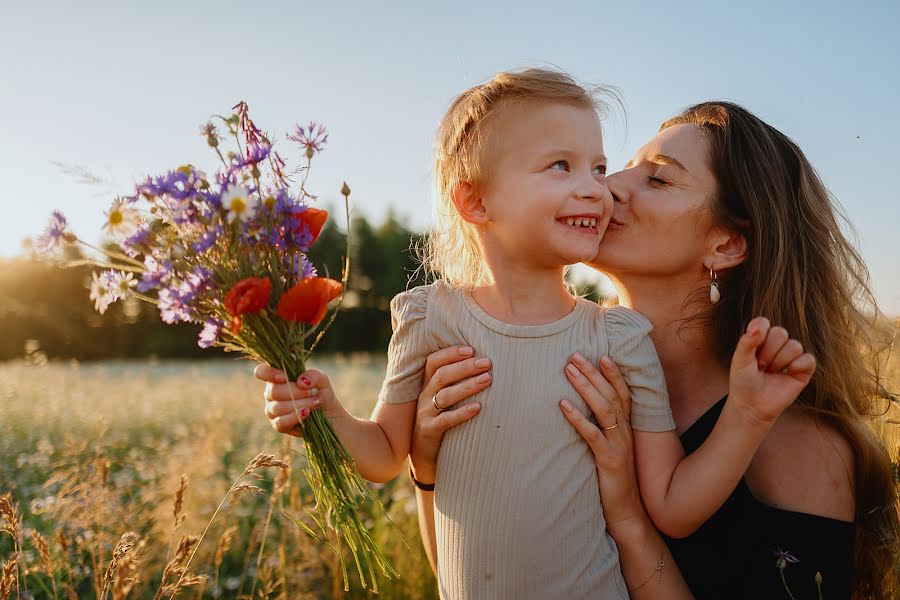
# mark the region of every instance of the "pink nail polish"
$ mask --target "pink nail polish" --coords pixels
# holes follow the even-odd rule
[[[300,412],[301,418],[305,418],[309,413],[310,412],[308,408],[303,408]]]
[[[309,386],[311,385],[311,380],[310,380],[306,377],[304,376],[300,378],[300,380],[304,385]]]

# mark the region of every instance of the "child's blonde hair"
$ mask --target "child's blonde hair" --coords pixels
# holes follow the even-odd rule
[[[461,183],[468,182],[480,189],[487,180],[487,154],[486,134],[491,117],[502,107],[512,102],[545,102],[562,103],[596,111],[604,117],[608,106],[598,98],[602,93],[619,100],[614,88],[582,87],[564,72],[538,68],[528,69],[500,72],[488,81],[465,91],[454,100],[444,117],[437,134],[435,153],[435,173],[439,194],[435,228],[430,233],[421,252],[422,263],[429,277],[439,277],[451,285],[465,287],[489,284],[492,279],[483,258],[483,251],[475,226],[465,221],[453,206],[452,194]]]

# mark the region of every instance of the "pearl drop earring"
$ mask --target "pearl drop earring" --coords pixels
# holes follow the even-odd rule
[[[717,281],[717,274],[711,266],[710,268],[710,292],[709,297],[712,304],[718,303],[721,297],[719,287]]]

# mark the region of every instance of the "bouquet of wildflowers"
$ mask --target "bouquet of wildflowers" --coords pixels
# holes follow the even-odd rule
[[[305,362],[336,313],[336,308],[325,326],[321,326],[333,300],[344,295],[350,260],[345,259],[341,281],[319,276],[305,254],[319,236],[328,214],[307,204],[315,198],[304,189],[311,161],[328,140],[322,125],[297,126],[286,138],[301,145],[306,164],[290,173],[270,140],[250,119],[247,104],[241,101],[229,117],[217,117],[225,128],[222,135],[212,121],[200,129],[223,166],[212,178],[189,164],[139,184],[132,195],[116,199],[106,214],[105,232],[118,241],[121,251],[93,247],[69,232],[65,216],[55,211],[45,232],[36,242],[39,249],[50,252],[64,243],[80,243],[104,254],[105,260],[77,260],[68,265],[91,263],[106,269],[94,274],[89,294],[100,314],[114,301],[131,296],[157,305],[165,323],[193,322],[203,326],[197,343],[203,348],[219,346],[282,369],[292,381],[305,371]],[[316,509],[336,533],[339,545],[348,544],[365,588],[367,575],[376,591],[375,565],[387,576],[397,575],[365,528],[357,510],[362,500],[374,498],[324,413],[314,410],[301,424],[309,466],[307,472],[316,500]],[[233,140],[236,150],[222,153],[223,133]],[[349,225],[348,186],[342,188]],[[341,560],[346,589],[347,571]]]

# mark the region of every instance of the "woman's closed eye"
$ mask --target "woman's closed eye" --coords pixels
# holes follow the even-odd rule
[[[652,186],[657,187],[661,187],[669,185],[671,182],[656,176],[648,176],[648,180]]]

